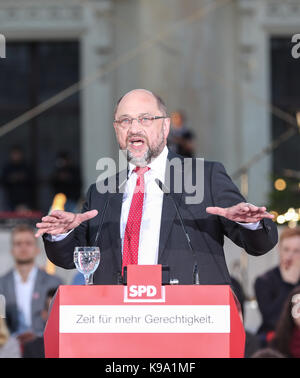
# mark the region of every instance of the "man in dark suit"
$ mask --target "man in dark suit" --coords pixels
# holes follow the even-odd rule
[[[10,332],[18,336],[21,343],[25,342],[34,337],[42,334],[46,323],[42,316],[47,293],[51,289],[56,289],[62,282],[58,277],[48,274],[37,266],[35,261],[39,251],[37,241],[34,236],[35,230],[28,225],[24,224],[14,228],[12,232],[12,247],[11,251],[15,264],[14,268],[0,278],[0,294],[4,294],[6,301],[6,319]]]
[[[230,284],[230,279],[223,252],[224,234],[250,254],[256,256],[262,255],[274,247],[277,242],[277,229],[265,207],[258,207],[247,203],[227,174],[222,164],[215,162],[205,162],[202,180],[204,187],[202,203],[188,204],[185,185],[180,193],[177,189],[178,178],[181,183],[186,179],[185,174],[186,166],[183,158],[168,151],[166,144],[170,126],[170,122],[163,100],[146,90],[133,90],[121,98],[116,105],[114,127],[121,150],[126,150],[129,163],[127,171],[127,180],[124,185],[121,173],[116,175],[116,193],[98,193],[99,183],[93,185],[89,188],[82,214],[74,214],[62,211],[54,211],[37,224],[38,230],[36,237],[43,235],[47,256],[56,265],[69,269],[74,269],[73,254],[75,246],[94,245],[99,224],[104,216],[99,243],[101,254],[101,263],[94,275],[94,284],[119,284],[122,268],[128,263],[169,265],[171,276],[178,279],[180,284],[193,284],[193,273],[196,259],[201,284]],[[180,210],[195,253],[195,258],[188,247],[187,241],[177,215],[173,200],[175,200]],[[163,193],[156,183],[155,178],[168,183],[169,195]],[[190,173],[193,179],[198,176],[195,163]],[[180,163],[171,169],[175,157]],[[143,192],[147,195],[138,197],[137,193]],[[106,214],[101,213],[107,204]]]
[[[43,336],[38,336],[33,339],[29,341],[24,344],[23,353],[23,358],[45,358],[44,344],[44,340]],[[51,305],[51,303],[56,293],[56,289],[49,289],[46,295],[45,306],[42,312],[42,316],[45,322],[47,322],[49,314],[49,310]]]

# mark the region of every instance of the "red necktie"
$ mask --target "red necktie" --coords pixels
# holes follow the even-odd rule
[[[137,167],[133,170],[138,175],[136,185],[132,199],[124,235],[123,249],[122,270],[122,274],[124,266],[131,264],[137,264],[138,262],[139,236],[142,216],[144,197],[144,173],[151,169],[148,167]]]

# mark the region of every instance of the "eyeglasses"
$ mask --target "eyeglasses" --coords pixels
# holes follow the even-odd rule
[[[169,118],[166,116],[140,116],[136,118],[125,117],[118,120],[114,120],[115,124],[116,123],[123,128],[126,128],[132,125],[132,123],[134,120],[138,120],[136,121],[143,126],[148,127],[152,125],[154,121],[154,120],[161,119]]]

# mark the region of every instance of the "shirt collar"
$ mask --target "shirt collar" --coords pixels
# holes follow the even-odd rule
[[[26,282],[23,282],[22,278],[17,269],[14,269],[14,277],[17,283],[27,283],[31,281],[34,281],[38,270],[37,266],[34,266],[31,270],[29,274]]]
[[[155,158],[151,163],[147,164],[148,167],[151,168],[151,172],[153,172],[159,177],[163,179],[164,179],[166,163],[169,150],[168,149],[166,145],[160,154],[160,155]],[[129,167],[128,178],[132,175],[132,171],[137,167],[131,163],[129,163]]]

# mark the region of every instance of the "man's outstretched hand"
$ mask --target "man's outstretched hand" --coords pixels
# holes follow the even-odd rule
[[[258,207],[254,205],[247,203],[242,202],[234,206],[228,208],[214,207],[207,207],[206,210],[207,213],[222,216],[230,220],[237,222],[251,223],[255,223],[265,218],[271,219],[275,216],[266,211],[266,207]]]
[[[92,210],[82,213],[75,214],[73,213],[60,210],[54,210],[48,215],[42,218],[42,222],[36,224],[36,226],[39,230],[36,232],[35,237],[38,237],[46,233],[53,235],[56,235],[66,233],[71,230],[79,226],[83,222],[95,217],[99,212],[96,210]]]

